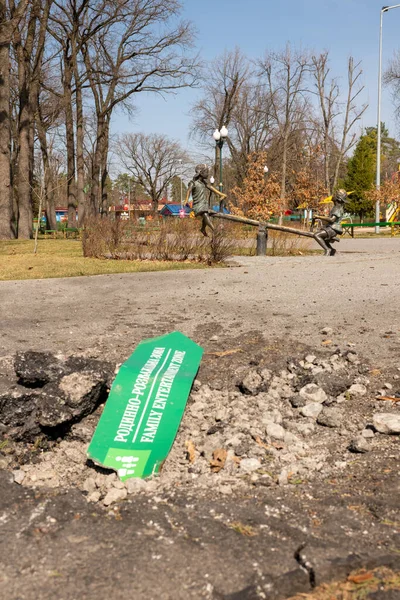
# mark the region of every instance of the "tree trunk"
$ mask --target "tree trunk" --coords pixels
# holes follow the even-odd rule
[[[9,70],[10,66],[9,55],[9,44],[0,39],[0,239],[10,239],[13,237],[11,224],[12,214],[11,175],[10,171],[11,157],[10,108],[10,81]],[[0,11],[0,17],[2,17],[2,11]]]
[[[40,109],[40,105],[38,105],[38,112],[37,129],[39,141],[41,149],[43,163],[44,173],[45,197],[45,208],[47,220],[47,228],[53,230],[57,229],[54,195],[54,181],[50,165],[47,142],[46,131],[44,126]]]
[[[64,97],[65,117],[66,137],[67,159],[67,194],[68,216],[68,227],[76,227],[76,191],[75,168],[75,145],[74,126],[71,84],[72,86],[72,69],[70,59],[64,51],[64,74],[63,81]]]
[[[103,192],[102,186],[103,182],[103,176],[101,187],[100,184],[100,175],[104,158],[104,152],[106,145],[106,133],[108,126],[105,118],[103,115],[99,115],[97,119],[97,128],[95,149],[93,159],[92,179],[91,183],[90,200],[89,213],[91,217],[95,217],[99,212],[99,208],[101,211],[101,196]]]
[[[282,226],[283,220],[283,213],[285,209],[286,189],[287,162],[288,145],[289,135],[289,128],[285,125],[284,137],[283,139],[282,162],[281,189],[280,192],[282,206],[279,217],[278,223]]]
[[[84,189],[84,182],[85,178],[84,169],[84,139],[83,116],[82,91],[79,83],[78,82],[77,74],[75,74],[76,96],[76,153],[77,175],[77,191],[78,221],[79,227],[83,224],[85,219],[86,205],[86,201]]]
[[[103,138],[102,145],[101,170],[101,215],[108,214],[108,193],[107,189],[108,169],[108,158],[109,136],[109,124],[110,123],[106,122]]]
[[[18,239],[28,239],[32,238],[33,230],[32,191],[32,173],[31,169],[32,165],[31,154],[31,132],[32,114],[29,98],[25,83],[20,92],[20,102],[19,125],[18,138],[19,136],[19,148],[17,172],[18,206]]]

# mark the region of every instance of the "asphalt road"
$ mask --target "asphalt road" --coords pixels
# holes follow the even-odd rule
[[[376,452],[350,466],[337,480],[246,492],[242,497],[214,497],[212,488],[203,497],[187,491],[160,497],[140,495],[107,514],[102,507],[89,505],[79,490],[30,490],[13,483],[10,473],[0,471],[0,596],[8,600],[93,600],[133,598],[140,600],[246,600],[286,598],[294,593],[311,591],[312,586],[336,577],[346,577],[352,568],[387,564],[399,569],[396,526],[398,506],[397,456]],[[331,345],[355,344],[356,351],[380,370],[400,368],[400,322],[398,312],[400,293],[400,238],[368,240],[342,240],[336,257],[309,256],[288,258],[239,258],[231,268],[117,275],[0,283],[0,357],[10,356],[17,350],[37,349],[67,352],[86,352],[121,363],[141,339],[178,329],[209,349],[225,348],[230,339],[250,339],[254,330],[262,334],[266,343],[257,342],[259,350],[278,346],[285,357],[296,342],[317,350],[328,336],[321,336],[322,327],[332,327]],[[257,534],[251,538],[236,532],[233,523],[249,523]],[[305,544],[312,570],[304,569],[295,552]]]
[[[178,329],[197,340],[202,329],[215,333],[236,335],[249,330],[257,330],[269,338],[294,338],[313,345],[321,343],[320,329],[326,326],[333,327],[335,343],[357,343],[357,349],[373,360],[388,359],[396,355],[400,349],[398,307],[400,295],[400,238],[385,239],[341,240],[340,251],[335,257],[305,256],[284,258],[254,257],[234,259],[237,265],[233,268],[108,275],[77,278],[0,282],[0,303],[2,310],[0,333],[0,356],[8,355],[19,349],[33,348],[66,351],[93,349],[99,354],[123,360],[141,339]]]

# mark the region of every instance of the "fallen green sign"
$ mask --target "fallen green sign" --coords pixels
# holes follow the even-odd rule
[[[134,477],[145,478],[159,472],[162,462],[166,459],[174,440],[183,415],[192,384],[198,370],[203,352],[202,348],[178,331],[164,336],[143,341],[139,344],[134,352],[121,367],[114,381],[106,404],[88,449],[88,455],[95,463],[116,470],[121,480]]]

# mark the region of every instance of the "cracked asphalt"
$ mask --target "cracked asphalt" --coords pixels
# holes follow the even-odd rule
[[[107,598],[235,600],[286,598],[297,592],[309,592],[315,584],[345,576],[352,568],[382,565],[400,569],[398,496],[400,488],[397,456],[375,457],[363,468],[357,460],[340,478],[295,486],[248,490],[240,495],[217,496],[211,489],[197,495],[178,490],[155,496],[140,494],[109,511],[89,504],[78,490],[26,489],[14,483],[9,473],[0,471],[0,595],[7,600],[102,600]],[[206,351],[224,349],[224,340],[254,332],[262,335],[263,345],[255,346],[255,353],[281,342],[283,354],[300,341],[304,347],[321,350],[321,328],[333,327],[332,346],[352,344],[373,369],[400,368],[400,238],[361,240],[342,240],[336,257],[238,258],[232,268],[0,283],[2,314],[0,330],[0,356],[6,357],[18,350],[36,349],[66,352],[83,351],[122,363],[141,339],[178,329],[204,346]]]

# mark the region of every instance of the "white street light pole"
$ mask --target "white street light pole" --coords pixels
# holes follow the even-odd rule
[[[178,159],[178,161],[180,165],[180,170],[179,168],[180,174],[180,201],[181,209],[183,206],[182,189],[182,159]]]
[[[376,169],[376,189],[379,190],[380,186],[381,152],[381,99],[382,77],[382,36],[383,14],[388,11],[396,8],[400,8],[400,4],[382,7],[380,13],[380,23],[379,46],[379,56],[378,79],[378,97],[377,120],[377,146]],[[380,202],[377,198],[375,206],[375,222],[380,223]],[[379,233],[380,229],[379,224],[375,228],[375,233]]]

